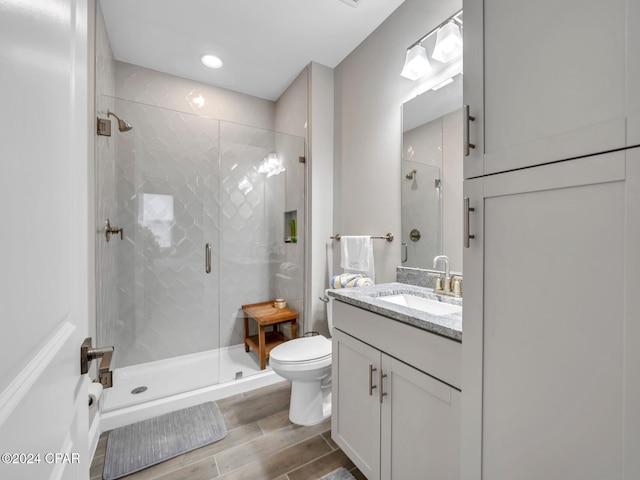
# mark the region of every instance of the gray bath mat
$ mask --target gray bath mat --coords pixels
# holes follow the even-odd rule
[[[133,473],[174,457],[224,438],[228,432],[219,408],[215,402],[210,402],[166,414],[112,430],[108,437],[103,475],[104,480],[113,480]]]
[[[341,467],[320,478],[319,480],[355,480],[355,476],[354,478],[345,468]]]

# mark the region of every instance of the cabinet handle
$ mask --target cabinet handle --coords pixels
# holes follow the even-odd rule
[[[464,197],[464,216],[463,227],[464,247],[469,249],[470,245],[470,239],[474,239],[476,236],[469,233],[469,213],[475,211],[475,208],[469,206],[470,201],[468,197]]]
[[[373,385],[373,372],[377,371],[377,368],[373,367],[373,364],[369,364],[369,395],[372,396],[373,394],[373,389],[377,388],[377,386]]]
[[[475,120],[475,118],[469,114],[469,105],[464,105],[463,137],[463,144],[464,156],[469,156],[470,153],[470,149],[475,149],[477,145],[469,143],[469,122]]]
[[[405,263],[408,259],[408,247],[406,243],[402,243],[401,246],[403,248],[404,254],[402,257],[401,262]]]
[[[205,272],[208,274],[212,273],[211,272],[211,245],[212,244],[208,243],[205,246]]]
[[[384,390],[383,385],[383,379],[387,377],[387,375],[383,373],[383,369],[380,369],[379,376],[379,387],[380,385],[379,394],[379,401],[382,405],[383,401],[383,397],[387,395],[388,394],[382,390]]]

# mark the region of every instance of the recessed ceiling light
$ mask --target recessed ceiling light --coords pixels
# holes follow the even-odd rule
[[[217,56],[213,54],[203,54],[200,58],[201,62],[206,66],[210,68],[220,68],[224,65],[223,64],[222,60]]]

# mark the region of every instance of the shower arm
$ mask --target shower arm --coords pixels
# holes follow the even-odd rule
[[[116,118],[118,122],[118,128],[120,132],[125,132],[131,130],[133,127],[127,122],[119,117],[114,113],[109,110],[107,110],[107,114],[108,116],[112,116]]]

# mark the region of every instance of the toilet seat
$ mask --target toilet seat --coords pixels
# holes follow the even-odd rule
[[[303,364],[319,362],[330,358],[332,353],[332,342],[321,334],[309,337],[303,337],[290,340],[279,345],[270,352],[270,359],[282,364]]]

